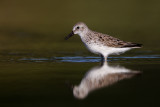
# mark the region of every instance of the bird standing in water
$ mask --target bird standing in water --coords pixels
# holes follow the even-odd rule
[[[114,37],[110,36],[106,34],[104,34],[90,30],[85,23],[81,22],[79,22],[73,26],[73,30],[72,31],[69,35],[65,37],[66,41],[68,39],[75,34],[78,34],[80,37],[82,41],[89,50],[94,53],[97,54],[101,55],[103,61],[107,61],[107,57],[112,54],[118,54],[123,53],[133,48],[141,48],[142,46],[142,44],[139,44],[130,42],[126,42]]]

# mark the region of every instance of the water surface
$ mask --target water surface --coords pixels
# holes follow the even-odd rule
[[[55,56],[51,54],[46,55],[38,53],[7,52],[6,54],[1,53],[0,56],[1,57],[0,64],[0,82],[1,86],[0,91],[0,107],[7,107],[14,106],[18,107],[38,106],[42,107],[47,106],[68,106],[72,107],[79,106],[97,106],[101,105],[106,106],[129,106],[133,107],[138,106],[138,107],[145,106],[155,106],[159,105],[160,85],[159,86],[160,64],[160,56],[158,53],[154,54],[140,54],[142,55],[136,54],[126,54],[118,56],[110,56],[108,59],[108,68],[103,69],[103,77],[99,76],[101,74],[101,70],[100,57],[80,54],[77,57],[76,54],[71,54],[69,55],[64,53],[64,55]],[[87,93],[85,97],[81,98],[77,98],[74,93],[74,87],[82,84],[82,81],[89,81],[85,78],[91,78],[91,80],[98,79],[97,81],[100,81],[101,85],[93,85],[96,81],[92,83],[92,89]],[[107,75],[108,72],[121,72],[120,74],[112,75],[109,78]],[[111,82],[108,86],[106,82],[108,78],[116,82]],[[123,75],[124,70],[128,72],[135,72],[133,73],[124,73]],[[91,68],[96,68],[96,73],[93,73],[95,70]],[[135,73],[139,72],[138,75]]]

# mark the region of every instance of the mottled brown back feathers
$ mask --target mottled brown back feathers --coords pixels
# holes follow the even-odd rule
[[[89,36],[87,37],[86,38],[94,40],[98,42],[98,41],[102,43],[100,44],[102,44],[109,47],[122,48],[138,48],[142,47],[142,44],[133,43],[129,42],[126,42],[114,37],[110,36],[106,34],[99,33],[94,31],[90,31],[86,36]]]

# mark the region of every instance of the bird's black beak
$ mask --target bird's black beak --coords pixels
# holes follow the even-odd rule
[[[65,40],[67,40],[74,35],[74,34],[73,30],[69,35],[65,37]]]

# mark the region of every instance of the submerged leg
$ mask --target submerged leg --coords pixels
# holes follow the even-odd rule
[[[104,62],[104,58],[102,54],[101,57],[101,62]]]
[[[106,61],[107,63],[107,59],[108,55],[105,56],[101,55],[101,65],[103,65]]]
[[[101,62],[100,64],[102,67],[105,61],[105,58],[102,54],[101,56]]]

